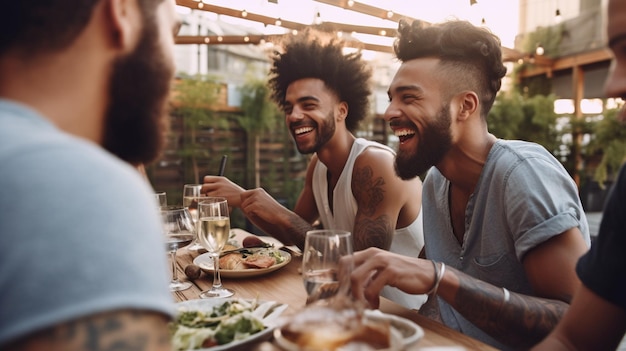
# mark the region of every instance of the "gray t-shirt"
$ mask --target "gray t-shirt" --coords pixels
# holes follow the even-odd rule
[[[158,212],[152,189],[131,166],[113,156],[94,144],[62,132],[35,111],[7,100],[0,99],[0,345],[61,322],[98,312],[129,308],[150,310],[173,315],[173,298],[167,287],[168,275],[166,255]]]
[[[589,232],[588,225],[575,183],[560,163],[540,145],[528,142],[498,140],[491,149],[474,192],[470,198],[466,209],[464,242],[460,245],[453,233],[449,209],[449,181],[433,166],[424,181],[423,199],[425,250],[427,258],[442,262],[476,278],[499,287],[504,287],[518,293],[532,295],[532,289],[527,279],[522,262],[524,255],[537,245],[573,227],[578,227],[589,245]],[[501,349],[508,349],[469,322],[444,301],[439,299],[442,318],[446,325]]]

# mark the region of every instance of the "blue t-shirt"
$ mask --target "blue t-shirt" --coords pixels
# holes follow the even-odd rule
[[[170,315],[173,311],[173,298],[167,287],[168,275],[166,255],[158,212],[151,188],[135,169],[95,144],[63,132],[30,108],[0,98],[0,346],[35,331],[90,314],[118,309],[135,309],[150,310]]]
[[[498,140],[490,151],[475,189],[468,202],[465,212],[465,231],[462,245],[457,241],[452,228],[449,203],[449,182],[434,166],[428,173],[423,186],[423,197],[425,252],[427,258],[440,261],[482,281],[523,294],[534,295],[521,260],[529,250],[549,239],[571,228],[578,227],[588,245],[590,241],[588,225],[575,183],[560,163],[541,145],[526,142]],[[501,349],[508,349],[467,320],[442,299],[438,299],[442,318],[446,325]]]

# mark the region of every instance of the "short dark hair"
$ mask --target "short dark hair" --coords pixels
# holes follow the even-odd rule
[[[466,21],[449,21],[432,25],[417,20],[410,24],[402,19],[399,23],[398,36],[394,44],[394,50],[397,58],[403,62],[418,58],[434,57],[440,59],[446,70],[442,70],[450,83],[447,87],[449,95],[466,89],[473,90],[478,94],[483,106],[481,116],[485,117],[492,106],[496,96],[501,87],[501,81],[507,72],[502,59],[501,43],[498,37],[485,28],[477,27]]]
[[[58,51],[70,45],[82,32],[91,18],[93,10],[101,0],[19,0],[15,1],[5,1],[0,12],[0,56],[10,50],[16,49],[25,57],[35,54]],[[144,14],[153,15],[156,5],[164,0],[138,0]]]
[[[320,33],[309,29],[301,33],[293,36],[283,43],[283,52],[275,52],[272,58],[273,64],[270,73],[269,85],[272,92],[270,97],[282,108],[285,104],[286,90],[291,83],[297,80],[307,78],[316,78],[322,80],[328,88],[336,94],[340,101],[345,101],[348,106],[348,114],[345,120],[347,129],[353,132],[366,116],[369,110],[369,105],[371,69],[367,63],[361,59],[361,51],[345,54],[343,53],[344,43],[340,40],[325,33]]]

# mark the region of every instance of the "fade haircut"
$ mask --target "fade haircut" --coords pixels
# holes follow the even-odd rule
[[[361,58],[360,51],[347,54],[343,53],[344,43],[335,37],[327,34],[308,29],[303,33],[293,36],[283,44],[283,52],[274,52],[272,59],[273,63],[270,72],[269,84],[271,91],[271,97],[281,108],[285,108],[285,98],[288,85],[297,80],[307,78],[316,78],[322,80],[327,88],[336,94],[339,100],[348,103],[348,113],[345,120],[346,128],[353,133],[361,122],[366,116],[369,110],[369,105],[371,69]]]
[[[27,58],[37,54],[49,53],[61,50],[69,46],[81,34],[91,18],[94,9],[101,0],[11,0],[4,3],[0,12],[0,55],[5,55],[8,51],[15,50],[22,57]],[[164,0],[137,0],[146,21],[146,16],[155,17],[156,6]]]
[[[403,62],[419,58],[437,58],[441,60],[441,75],[447,83],[444,88],[448,97],[464,90],[470,90],[477,93],[482,105],[481,116],[485,119],[492,106],[496,96],[501,87],[501,81],[507,72],[502,60],[501,43],[498,37],[486,29],[477,27],[466,21],[450,21],[432,25],[416,20],[410,25],[402,19],[399,23],[398,36],[394,44],[394,50],[398,59]]]

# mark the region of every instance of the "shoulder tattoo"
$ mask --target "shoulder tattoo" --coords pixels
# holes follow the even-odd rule
[[[384,178],[380,177],[374,178],[371,166],[367,166],[361,168],[355,169],[352,182],[353,184],[353,192],[356,198],[360,201],[358,205],[360,211],[361,211],[367,216],[373,215],[376,211],[376,209],[384,199],[384,191],[383,187],[385,184]]]

